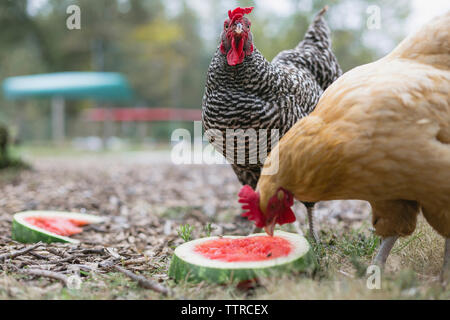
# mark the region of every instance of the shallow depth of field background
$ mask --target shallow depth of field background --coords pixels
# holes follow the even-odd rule
[[[87,108],[102,107],[200,108],[206,72],[211,58],[218,44],[218,37],[228,10],[237,6],[235,1],[161,0],[102,0],[98,1],[32,0],[8,0],[0,2],[0,80],[12,76],[67,71],[111,71],[123,73],[130,82],[135,95],[133,100],[118,104],[106,104],[90,101],[68,101],[66,107],[67,135],[67,146],[72,146],[75,138],[103,135],[102,124],[86,122],[84,115]],[[327,0],[323,1],[299,0],[263,1],[258,1],[238,1],[241,6],[254,5],[255,9],[251,15],[255,46],[269,59],[283,49],[295,46],[301,39],[314,14],[327,3],[331,7],[326,17],[333,34],[333,48],[343,69],[347,70],[379,58],[390,51],[406,34],[444,10],[446,1],[415,1]],[[15,141],[23,145],[46,146],[51,138],[50,99],[31,99],[12,101],[5,99],[0,91],[0,122],[7,124]],[[171,130],[179,127],[192,128],[192,122],[134,123],[116,123],[109,134],[119,138],[110,143],[119,148],[135,145],[150,147],[157,143],[168,144]],[[67,6],[76,3],[81,9],[81,30],[70,30],[66,29]],[[380,29],[368,29],[367,22],[371,5],[379,6],[381,15]]]

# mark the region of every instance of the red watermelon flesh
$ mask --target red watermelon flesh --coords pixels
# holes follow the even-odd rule
[[[82,231],[81,226],[87,225],[89,223],[86,221],[79,220],[63,217],[26,217],[24,220],[34,226],[48,231],[61,236],[69,236],[83,232]]]
[[[287,240],[280,237],[260,236],[254,236],[256,237],[240,238],[226,238],[216,239],[204,242],[196,246],[194,250],[207,258],[217,260],[229,262],[250,261],[259,261],[273,259],[288,255],[292,249],[291,244]]]

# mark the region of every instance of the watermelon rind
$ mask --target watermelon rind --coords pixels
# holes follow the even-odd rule
[[[54,242],[73,243],[79,243],[79,240],[73,239],[65,236],[61,236],[30,224],[24,218],[37,216],[46,217],[64,217],[86,221],[90,224],[103,222],[104,218],[88,214],[56,211],[26,211],[24,212],[17,213],[13,216],[12,229],[12,239],[22,243],[35,243],[39,242],[50,243]]]
[[[253,279],[268,276],[295,271],[312,272],[317,266],[317,262],[313,250],[305,238],[299,235],[282,231],[275,231],[274,235],[281,237],[289,241],[293,246],[292,252],[287,256],[262,261],[230,262],[209,259],[197,253],[193,250],[195,246],[209,240],[218,239],[218,237],[211,237],[194,240],[183,244],[176,248],[170,264],[168,275],[177,282],[182,281],[199,282],[203,281],[220,284]],[[246,237],[260,236],[267,235],[264,233],[252,234]],[[222,238],[244,238],[239,236],[225,236]]]

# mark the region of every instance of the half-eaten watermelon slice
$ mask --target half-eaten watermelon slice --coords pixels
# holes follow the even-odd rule
[[[87,214],[65,212],[49,211],[28,211],[14,214],[12,226],[12,238],[17,241],[24,243],[35,243],[41,241],[46,243],[57,242],[79,243],[79,240],[68,238],[72,235],[82,232],[82,226],[90,224],[103,222],[103,218]]]
[[[176,248],[169,269],[169,276],[178,281],[182,280],[195,281],[206,281],[214,283],[225,283],[253,279],[275,273],[294,271],[312,271],[316,266],[316,260],[312,249],[306,239],[300,235],[276,230],[272,238],[264,233],[254,234],[244,237],[235,236],[213,237],[198,239],[183,244]]]

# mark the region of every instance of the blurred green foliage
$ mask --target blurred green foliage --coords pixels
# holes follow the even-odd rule
[[[9,137],[9,134],[7,129],[6,126],[2,125],[0,125],[0,163],[4,161],[3,160],[8,158],[8,153],[7,155],[8,150],[7,149]]]
[[[189,1],[175,0],[2,0],[0,6],[0,80],[9,76],[60,71],[120,71],[128,77],[138,98],[132,106],[200,108],[208,65],[216,47],[227,11],[236,5],[235,1],[210,0],[203,11]],[[333,36],[333,47],[344,70],[375,60],[390,50],[403,36],[405,19],[409,13],[409,1],[377,0],[286,0],[293,9],[288,15],[278,15],[270,11],[258,10],[258,1],[237,1],[240,6],[254,5],[255,9],[251,16],[255,45],[270,60],[281,50],[295,46],[302,38],[314,14],[326,4],[330,7],[327,17]],[[0,118],[7,121],[13,136],[22,140],[45,140],[51,138],[49,101],[45,99],[12,102],[4,99],[0,92]],[[67,105],[67,136],[100,135],[101,127],[82,121],[81,111],[94,105],[88,101],[69,101]],[[370,30],[366,27],[367,9],[373,3],[381,8],[382,30]],[[76,3],[81,9],[81,30],[70,30],[66,29],[67,7]],[[173,124],[158,125],[149,132],[168,139],[169,133],[163,128],[173,128]],[[377,47],[374,43],[387,43],[387,49]]]

